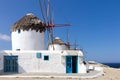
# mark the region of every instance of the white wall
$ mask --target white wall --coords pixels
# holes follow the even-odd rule
[[[0,61],[1,65],[0,66],[0,70],[3,71],[3,66],[4,62],[3,64],[4,55],[17,55],[18,57],[19,71],[18,69],[19,73],[33,72],[37,72],[46,73],[44,72],[51,73],[66,73],[66,58],[65,56],[71,55],[72,57],[72,55],[75,56],[75,55],[78,56],[79,56],[78,65],[78,73],[86,73],[86,70],[84,65],[81,60],[82,60],[80,56],[82,56],[82,53],[78,51],[71,51],[73,53],[70,54],[70,52],[70,51],[5,51],[1,51],[0,54]],[[37,58],[36,56],[36,52],[37,54],[38,52],[42,54],[42,57],[41,58]],[[44,60],[44,55],[48,55],[49,56],[49,60],[47,61]],[[68,54],[67,52],[68,52],[69,52]]]
[[[29,72],[43,72],[43,73],[45,72],[52,73],[50,72],[55,73],[65,73],[66,69],[65,70],[65,65],[61,63],[61,55],[56,53],[50,53],[52,54],[48,53],[42,53],[42,57],[40,58],[36,58],[36,53],[25,53],[21,54],[19,56],[19,62],[20,66],[21,66],[23,67],[19,67],[19,71],[20,73]],[[47,61],[44,60],[44,55],[48,55],[49,56],[49,60]],[[24,56],[22,55],[24,54]]]
[[[81,57],[78,57],[78,66],[79,70],[78,68],[78,73],[86,73],[87,71],[87,66],[84,65],[83,60],[83,56],[79,56]]]
[[[50,46],[49,44],[48,50],[53,50],[51,51],[58,50],[67,50],[67,47],[65,45],[55,44],[51,44]]]
[[[20,33],[18,33],[18,30],[14,32],[11,33],[12,41],[12,50],[20,49],[21,50],[43,50],[44,48],[44,32],[40,33],[41,32],[37,32],[34,30],[31,31],[31,29],[28,31],[23,31],[22,29]]]
[[[62,59],[60,52],[58,54],[57,52],[55,53],[56,52],[51,53],[47,51],[6,51],[4,52],[0,52],[0,64],[1,62],[0,69],[2,73],[4,70],[3,65],[4,67],[4,60],[3,60],[5,55],[17,55],[18,57],[19,70],[18,68],[19,73],[34,72],[40,72],[44,73],[45,72],[52,73],[50,72],[55,73],[66,73],[66,67],[64,63],[62,63],[61,57]],[[37,58],[36,56],[36,52],[37,53],[39,52],[43,55],[42,56],[41,58]],[[44,60],[44,55],[48,55],[49,56],[49,60],[47,61]]]
[[[78,65],[79,69],[78,68],[78,73],[86,73],[87,71],[86,67],[83,63],[79,63]]]

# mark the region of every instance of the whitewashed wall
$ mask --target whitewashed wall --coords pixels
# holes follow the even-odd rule
[[[34,72],[40,72],[44,73],[45,72],[52,73],[50,72],[55,73],[66,73],[66,68],[65,64],[61,62],[61,54],[57,53],[51,53],[47,51],[43,52],[45,51],[7,51],[3,52],[0,52],[0,64],[1,62],[0,69],[2,73],[4,70],[3,65],[4,67],[3,61],[4,63],[4,56],[7,55],[17,55],[18,57],[18,61],[19,67],[18,69],[19,73]],[[42,57],[41,58],[37,58],[36,56],[36,52],[37,54],[38,52],[42,53]],[[47,61],[44,60],[44,55],[48,55],[49,56],[49,60]]]
[[[83,60],[84,62],[83,57],[84,56],[79,56],[78,59],[78,66],[79,70],[78,68],[78,73],[87,73],[87,67],[88,66],[84,65]]]
[[[49,44],[48,50],[54,51],[55,50],[67,50],[67,47],[65,45],[55,44],[51,44],[50,46]]]
[[[31,30],[27,31],[23,31],[22,29],[20,33],[18,33],[18,30],[14,32],[11,33],[12,41],[12,50],[20,49],[21,50],[43,50],[44,48],[44,31],[43,33],[37,32],[34,30],[29,29]]]
[[[20,66],[21,66],[23,67],[19,67],[19,71],[20,73],[29,72],[41,72],[44,73],[45,72],[52,73],[50,72],[55,73],[65,73],[66,69],[65,70],[65,65],[61,63],[61,55],[56,53],[52,53],[50,54],[46,52],[47,53],[44,53],[40,52],[42,53],[42,57],[40,58],[36,58],[36,53],[32,53],[28,54],[30,53],[25,53],[19,55],[19,62]],[[49,60],[47,61],[44,60],[44,55],[48,55],[49,56]],[[23,55],[24,54],[24,57]]]
[[[83,63],[79,63],[78,65],[79,69],[78,68],[78,73],[86,73],[87,72],[87,68],[86,67]]]
[[[82,62],[81,64],[82,60],[81,62],[82,59],[80,59],[80,56],[84,55],[79,51],[74,52],[74,51],[0,51],[0,71],[3,72],[4,60],[3,60],[5,55],[13,55],[11,56],[17,55],[18,57],[18,65],[19,63],[18,67],[19,65],[18,69],[19,73],[37,72],[46,73],[44,72],[51,73],[66,73],[66,57],[64,57],[70,55],[76,56],[74,55],[79,56],[78,65],[78,73],[86,73],[86,68]],[[42,57],[41,58],[37,58],[36,56],[36,52],[37,54],[38,52],[42,54]],[[47,61],[44,60],[44,55],[48,55],[49,56],[49,60]],[[71,54],[69,53],[71,52]]]

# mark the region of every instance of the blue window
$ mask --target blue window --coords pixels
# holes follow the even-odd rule
[[[49,60],[49,56],[47,55],[45,55],[44,58],[45,61]]]
[[[4,56],[4,72],[14,72],[12,73],[16,72],[14,73],[18,72],[18,56]]]
[[[37,58],[41,58],[41,53],[37,53],[36,56]]]

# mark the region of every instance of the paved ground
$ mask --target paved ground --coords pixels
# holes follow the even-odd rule
[[[17,74],[9,74],[11,73],[1,74],[0,77],[2,78],[6,77],[15,78],[23,78],[27,77],[32,78],[92,78],[100,76],[103,74],[103,71],[100,72],[96,71],[91,71],[90,73],[82,74],[62,74],[52,73],[54,74],[48,73],[31,73]]]

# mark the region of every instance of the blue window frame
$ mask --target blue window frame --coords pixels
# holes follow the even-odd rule
[[[18,56],[4,56],[4,72],[18,72]]]
[[[36,57],[39,58],[41,58],[41,56],[42,58],[41,53],[36,53]]]
[[[49,56],[47,55],[45,55],[44,58],[45,61],[48,61],[49,60]]]

